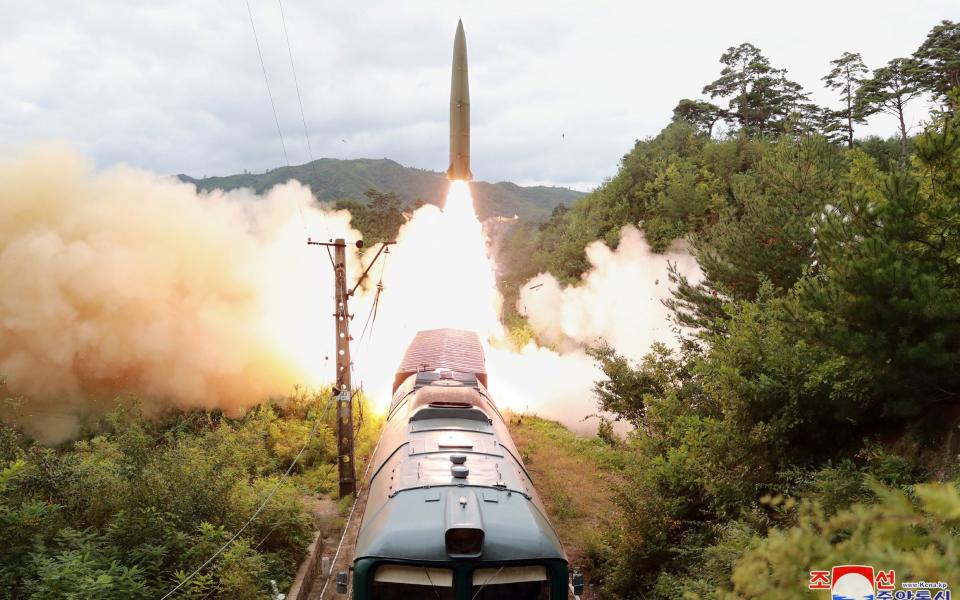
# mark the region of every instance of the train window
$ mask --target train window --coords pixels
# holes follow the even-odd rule
[[[481,422],[489,422],[487,415],[482,411],[474,408],[448,407],[437,407],[432,404],[417,411],[409,420],[411,422],[421,421],[429,419],[462,419]]]
[[[477,569],[473,572],[471,596],[479,600],[548,600],[550,596],[550,586],[545,566],[533,566],[486,568]]]
[[[371,598],[382,600],[454,600],[453,575],[450,569],[420,567],[403,565],[381,565],[375,572]]]

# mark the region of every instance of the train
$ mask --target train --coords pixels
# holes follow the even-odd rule
[[[394,379],[392,400],[380,442],[371,459],[366,502],[355,544],[351,578],[343,572],[340,589],[356,600],[566,600],[575,589],[571,586],[568,561],[558,533],[550,521],[501,414],[487,388],[487,375],[483,348],[476,333],[452,328],[418,332],[405,354]]]

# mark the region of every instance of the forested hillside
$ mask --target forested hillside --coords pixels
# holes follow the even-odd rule
[[[332,202],[347,200],[364,201],[364,194],[371,189],[384,193],[394,193],[402,204],[413,206],[418,201],[437,204],[445,198],[449,183],[443,173],[407,167],[388,159],[365,159],[341,160],[324,158],[302,165],[276,168],[261,174],[246,173],[219,177],[194,178],[186,175],[179,175],[181,180],[192,182],[201,190],[222,189],[226,190],[247,187],[261,193],[273,186],[294,179],[309,186],[321,201]],[[507,182],[491,183],[478,181],[471,184],[479,216],[483,219],[495,216],[510,217],[517,215],[523,219],[544,220],[557,205],[567,205],[581,197],[584,193],[560,187],[535,186],[525,187]]]
[[[673,274],[672,313],[686,328],[678,350],[659,346],[637,364],[604,346],[593,350],[610,380],[596,385],[599,406],[634,426],[623,450],[629,453],[623,484],[611,491],[621,514],[603,531],[586,566],[610,598],[805,598],[808,572],[838,564],[872,564],[896,570],[899,580],[960,582],[960,490],[960,431],[960,90],[960,24],[943,21],[913,54],[868,72],[857,54],[846,53],[824,68],[826,84],[837,91],[837,109],[812,106],[804,90],[748,43],[723,53],[721,75],[702,89],[712,100],[681,100],[672,123],[653,139],[639,141],[624,158],[616,176],[570,208],[558,208],[542,226],[518,226],[506,238],[501,255],[506,296],[539,270],[574,283],[588,267],[583,248],[595,238],[615,245],[622,225],[637,224],[655,250],[685,238],[705,276],[698,284]],[[890,140],[858,138],[854,131],[869,114],[885,110],[901,117],[905,101],[929,97],[939,106],[914,138],[903,128]],[[730,133],[715,139],[713,126],[723,119]]]

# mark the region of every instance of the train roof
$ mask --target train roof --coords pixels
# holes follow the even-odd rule
[[[485,387],[487,383],[484,352],[476,332],[453,329],[435,329],[418,332],[406,351],[396,373],[393,387],[394,391],[412,374],[423,371],[447,370],[455,372],[474,374]]]
[[[484,365],[475,363],[477,349],[483,357],[476,333],[451,330],[437,330],[416,336],[418,340],[427,339],[432,349],[455,340],[470,342],[449,360],[439,360],[440,365],[469,367],[469,371],[425,370],[411,372],[397,386],[382,437],[372,460],[368,498],[356,544],[354,559],[377,557],[395,560],[448,562],[463,557],[451,554],[447,536],[451,530],[466,528],[483,531],[482,553],[469,558],[480,563],[565,558],[563,548],[511,439],[507,427],[476,370],[486,376]],[[406,357],[423,355],[408,350],[399,373],[411,365]]]

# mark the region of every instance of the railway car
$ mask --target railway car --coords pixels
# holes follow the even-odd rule
[[[367,500],[355,546],[351,589],[353,599],[398,600],[557,600],[569,598],[568,562],[557,532],[551,524],[500,413],[488,391],[484,355],[478,336],[469,331],[443,329],[419,332],[404,357],[395,377],[393,398],[381,440],[371,460]]]

